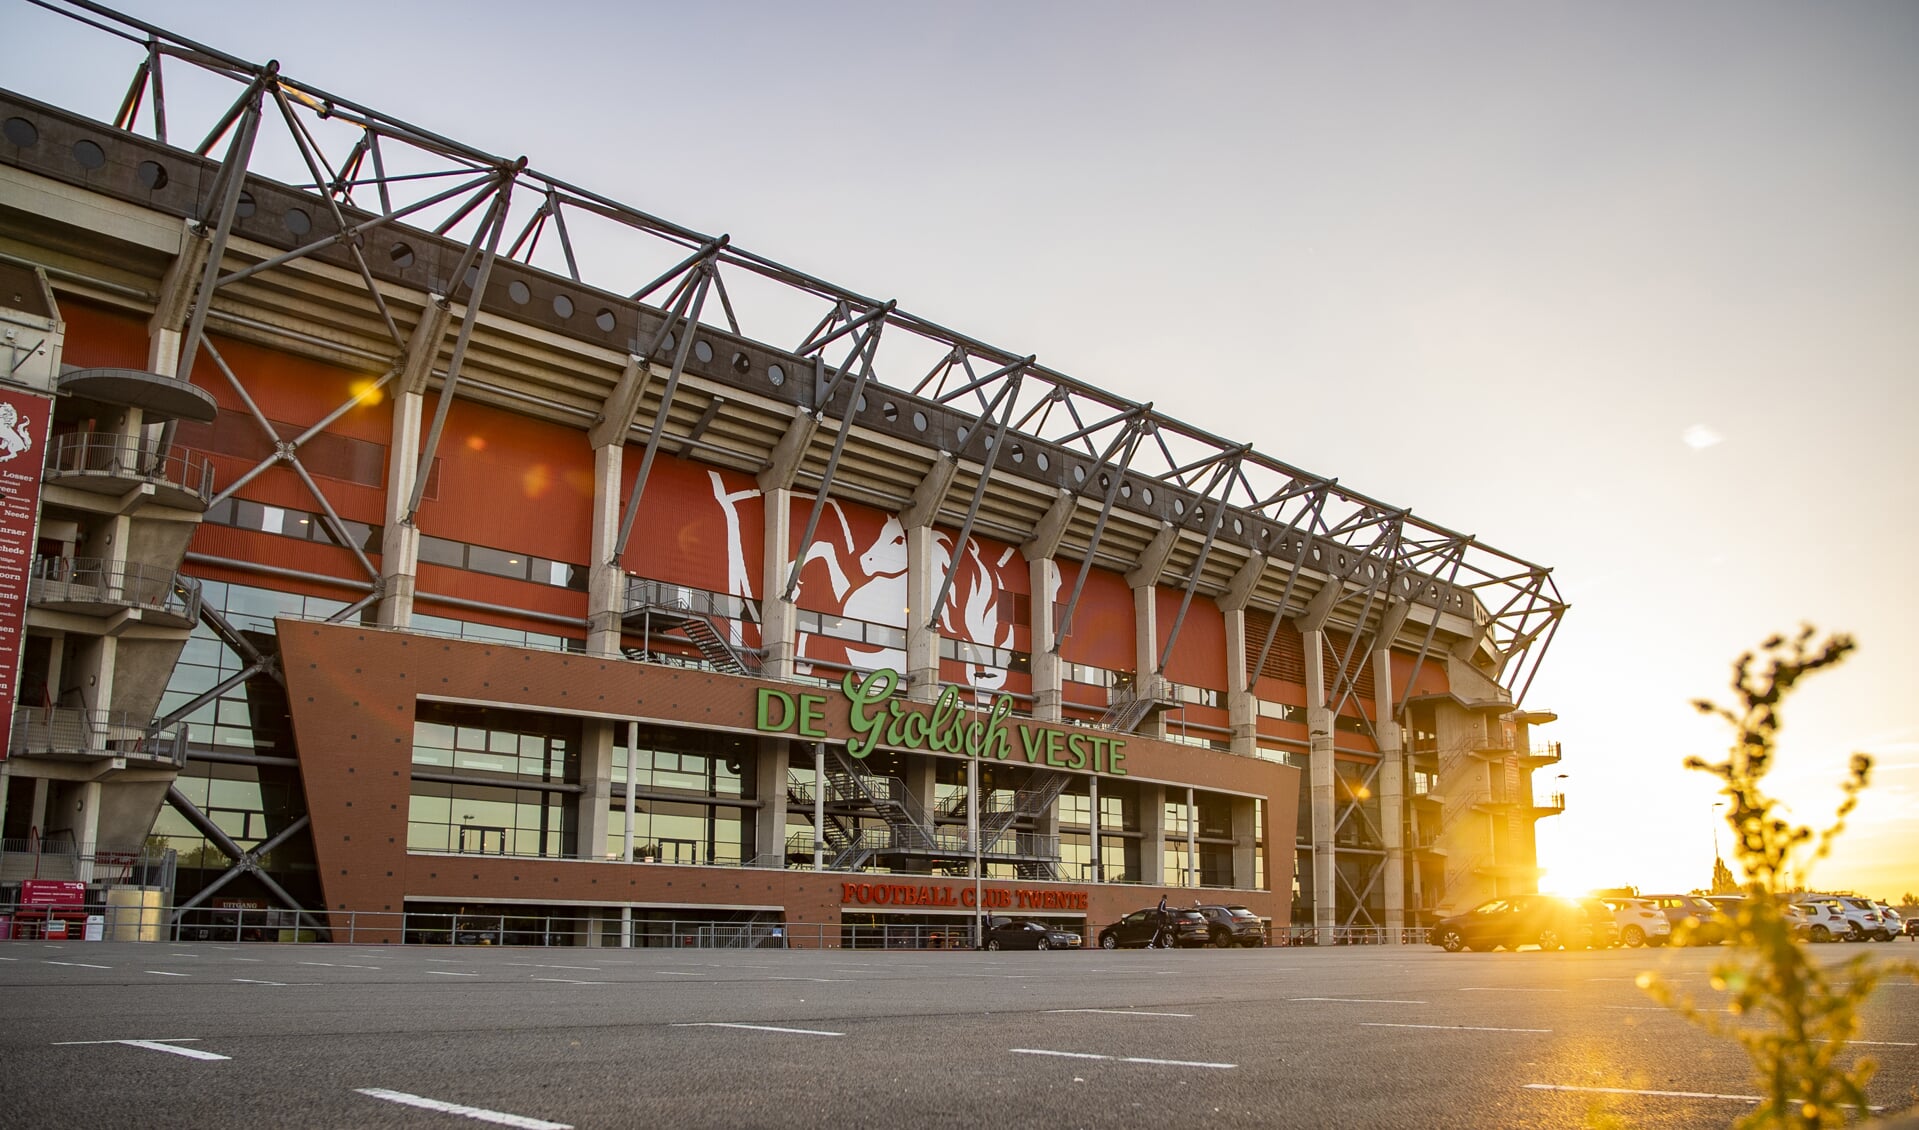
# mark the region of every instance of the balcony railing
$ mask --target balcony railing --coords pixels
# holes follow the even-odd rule
[[[118,758],[178,769],[185,765],[189,727],[182,725],[172,732],[152,730],[151,719],[119,711],[89,711],[76,708],[16,706],[8,749],[9,757],[35,757],[80,760]]]
[[[34,606],[84,610],[135,607],[177,618],[189,626],[198,622],[201,599],[200,582],[167,569],[133,563],[124,563],[101,559],[46,556],[34,560],[29,588],[29,604]]]
[[[72,476],[96,476],[111,479],[134,479],[167,485],[209,504],[213,496],[215,472],[211,460],[202,454],[179,447],[169,447],[164,454],[157,454],[135,437],[101,433],[86,432],[65,434],[54,438],[44,465],[48,480]]]

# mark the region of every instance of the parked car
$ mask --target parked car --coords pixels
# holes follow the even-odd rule
[[[1915,941],[1919,941],[1919,913],[1904,918],[1904,934],[1913,937]]]
[[[1819,903],[1799,902],[1786,906],[1784,913],[1791,926],[1793,938],[1820,943],[1830,942],[1846,932],[1845,919],[1835,908]]]
[[[1874,905],[1888,934],[1880,940],[1889,941],[1896,937],[1908,932],[1908,923],[1902,914],[1885,902],[1875,901]]]
[[[1612,909],[1598,898],[1583,897],[1573,900],[1587,912],[1590,929],[1588,945],[1594,949],[1612,948],[1621,944],[1621,934]]]
[[[1842,936],[1848,941],[1859,942],[1874,939],[1889,941],[1893,933],[1885,926],[1871,900],[1854,896],[1824,895],[1807,896],[1809,900],[1836,908],[1843,917],[1845,926]]]
[[[1490,900],[1463,914],[1443,918],[1431,929],[1432,942],[1447,951],[1511,949],[1535,943],[1543,950],[1590,947],[1594,938],[1589,909],[1574,900],[1539,894],[1521,894]]]
[[[1212,945],[1218,948],[1233,946],[1258,947],[1266,944],[1265,926],[1247,906],[1201,905],[1195,908],[1208,923],[1208,935]]]
[[[1019,949],[1045,950],[1060,949],[1078,949],[1084,941],[1078,933],[1028,920],[1016,920],[994,916],[989,921],[985,944],[986,950]]]
[[[1670,941],[1678,945],[1706,945],[1717,944],[1725,939],[1727,931],[1720,921],[1713,905],[1701,896],[1682,894],[1651,894],[1641,896],[1658,908],[1666,915],[1672,930]]]
[[[1104,949],[1144,947],[1152,945],[1159,923],[1159,912],[1156,907],[1134,911],[1098,933],[1098,945]],[[1198,910],[1169,908],[1167,912],[1177,947],[1206,946],[1210,940],[1207,921]]]
[[[1663,912],[1646,899],[1617,897],[1602,900],[1611,910],[1618,930],[1621,943],[1629,947],[1665,945],[1670,937],[1672,926]]]

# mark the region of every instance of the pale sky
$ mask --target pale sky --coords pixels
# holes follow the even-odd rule
[[[1803,621],[1856,634],[1860,652],[1789,703],[1783,761],[1771,783],[1801,821],[1823,822],[1852,750],[1876,756],[1874,783],[1839,850],[1812,881],[1890,898],[1919,887],[1919,658],[1914,432],[1919,403],[1919,4],[1889,3],[1469,4],[848,4],[401,3],[335,0],[324,7],[129,0],[124,10],[406,120],[622,200],[1042,362],[1553,569],[1570,610],[1526,705],[1558,711],[1569,811],[1539,826],[1546,887],[1693,888],[1711,878],[1714,788],[1680,760],[1722,754],[1728,735],[1687,706],[1695,696],[1721,697],[1736,653]],[[75,51],[65,23],[17,0],[0,0],[10,42],[0,84],[105,118],[117,108],[136,57]]]

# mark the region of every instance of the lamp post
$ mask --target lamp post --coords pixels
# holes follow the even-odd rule
[[[1717,829],[1719,817],[1719,811],[1725,807],[1725,802],[1716,802],[1712,807],[1713,848],[1715,864],[1715,871],[1721,858]]]

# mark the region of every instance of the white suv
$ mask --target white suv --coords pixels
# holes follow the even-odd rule
[[[1822,904],[1838,910],[1844,921],[1844,938],[1849,941],[1865,941],[1869,939],[1890,941],[1893,933],[1886,927],[1871,900],[1854,896],[1819,895],[1807,897],[1806,901]]]
[[[1613,912],[1621,944],[1630,947],[1665,945],[1669,940],[1672,928],[1671,923],[1662,910],[1645,898],[1610,897],[1602,900]]]

